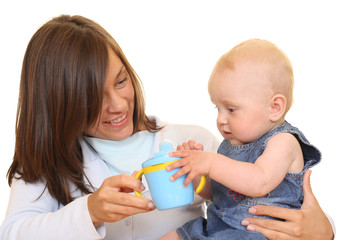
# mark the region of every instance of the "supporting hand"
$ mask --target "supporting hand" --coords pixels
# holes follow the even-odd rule
[[[328,219],[322,210],[313,193],[311,188],[310,181],[311,170],[307,170],[304,176],[303,183],[304,201],[300,210],[289,209],[285,208],[270,206],[260,206],[260,205],[250,208],[250,213],[257,215],[265,215],[286,220],[284,222],[270,219],[252,218],[247,218],[243,220],[243,225],[247,226],[248,230],[264,233],[262,234],[269,239],[294,239],[302,240],[309,239],[315,240],[334,239],[332,227]]]

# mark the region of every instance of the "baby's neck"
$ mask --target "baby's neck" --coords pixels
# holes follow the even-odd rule
[[[282,118],[278,120],[277,121],[271,122],[270,126],[267,132],[269,132],[277,127],[281,126],[285,121],[285,120],[286,119]]]

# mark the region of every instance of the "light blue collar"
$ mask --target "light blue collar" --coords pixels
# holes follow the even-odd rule
[[[152,152],[155,134],[148,131],[141,131],[125,139],[117,141],[106,140],[92,137],[85,137],[85,139],[94,149],[98,154],[101,159],[103,159],[111,171],[114,175],[121,174],[132,174],[136,170],[140,170],[142,166],[141,165],[142,163],[152,157]]]

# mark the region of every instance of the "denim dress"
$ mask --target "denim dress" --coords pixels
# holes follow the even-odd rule
[[[300,208],[303,201],[302,182],[305,171],[319,162],[321,158],[321,153],[317,148],[310,144],[303,134],[298,128],[294,127],[285,121],[282,125],[272,130],[253,143],[233,146],[228,140],[224,140],[219,147],[218,153],[226,156],[234,160],[253,163],[263,152],[269,139],[279,133],[289,133],[296,137],[302,149],[304,160],[304,167],[302,173],[287,173],[282,182],[271,192],[261,197],[250,197],[234,191],[217,182],[212,180],[211,185],[213,201],[209,206],[207,210],[207,219],[200,217],[189,222],[176,230],[183,239],[249,239],[253,240],[260,239],[267,239],[260,233],[248,231],[241,223],[244,218],[250,217],[255,217],[247,212],[250,207],[256,205],[270,205],[296,209]],[[256,216],[263,218],[271,218],[267,216]]]

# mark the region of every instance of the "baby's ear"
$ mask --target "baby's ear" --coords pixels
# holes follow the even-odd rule
[[[285,96],[281,94],[277,94],[272,97],[270,108],[270,120],[275,122],[282,118],[284,116],[286,107],[287,101]]]

